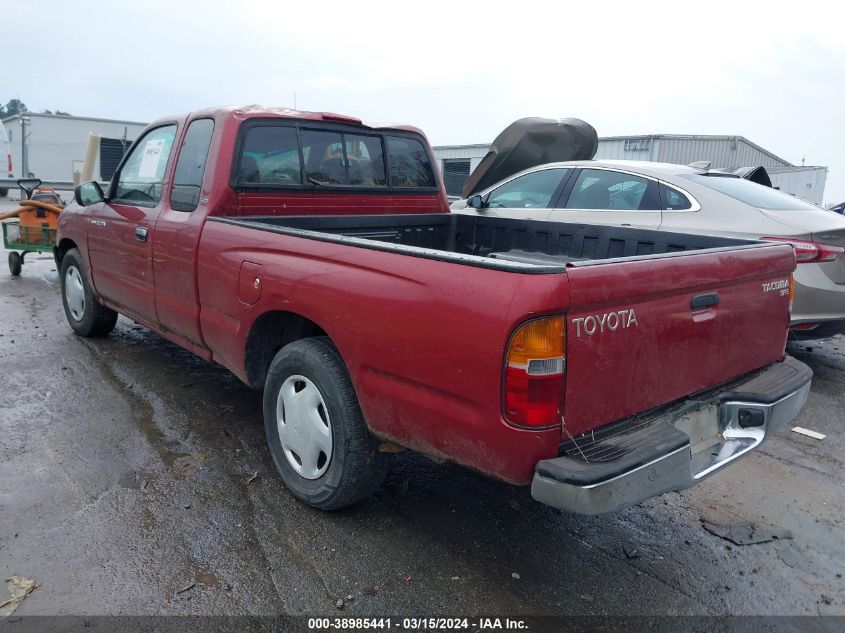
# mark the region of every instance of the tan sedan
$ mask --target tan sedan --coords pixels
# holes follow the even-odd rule
[[[552,163],[524,170],[451,205],[453,212],[551,221],[638,227],[649,229],[743,238],[785,240],[794,244],[799,264],[795,273],[796,289],[792,320],[794,336],[805,338],[821,338],[845,332],[845,217],[803,201],[793,196],[733,175],[690,166],[648,162],[599,160]]]

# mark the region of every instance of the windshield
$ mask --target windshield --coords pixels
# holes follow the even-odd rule
[[[808,210],[817,210],[818,207],[789,194],[734,176],[693,174],[683,175],[683,177],[702,185],[709,187],[754,207],[766,210],[782,211],[789,210],[803,211]]]

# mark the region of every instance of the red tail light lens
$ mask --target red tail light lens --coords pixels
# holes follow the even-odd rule
[[[8,166],[8,170],[9,174],[13,174],[13,167],[12,158],[11,154],[7,154]]]
[[[792,245],[796,254],[797,263],[813,263],[830,262],[834,261],[842,255],[845,251],[842,247],[821,243],[791,238],[781,237],[762,237],[762,241],[786,242]]]
[[[531,320],[519,327],[511,338],[507,352],[505,373],[504,400],[505,418],[514,425],[532,427],[545,427],[559,424],[561,419],[564,385],[565,355],[565,320],[563,316]]]

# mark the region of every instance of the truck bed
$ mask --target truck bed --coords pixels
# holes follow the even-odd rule
[[[718,237],[619,227],[482,217],[459,214],[421,214],[416,215],[296,216],[254,216],[247,218],[230,218],[214,217],[209,219],[272,232],[439,260],[458,262],[468,265],[533,274],[561,273],[566,267],[583,266],[618,259],[662,258],[692,251],[713,251],[761,246],[758,242]]]
[[[241,334],[269,309],[303,316],[334,342],[347,366],[371,432],[396,444],[471,467],[513,483],[528,483],[538,460],[555,456],[562,436],[579,440],[597,429],[718,386],[782,359],[787,340],[789,275],[796,265],[792,246],[618,227],[542,222],[464,215],[211,217],[205,225],[197,259],[202,332],[216,359],[257,386],[263,379],[244,360]],[[560,418],[541,426],[516,426],[505,418],[502,389],[504,354],[516,327],[546,314],[565,317],[565,378],[560,385]]]

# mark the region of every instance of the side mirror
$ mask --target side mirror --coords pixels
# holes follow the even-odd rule
[[[77,203],[81,206],[88,206],[105,201],[105,196],[102,189],[98,183],[94,181],[79,184],[74,190],[74,197]]]
[[[481,209],[485,207],[483,199],[481,195],[476,194],[467,199],[467,206],[474,209]]]

